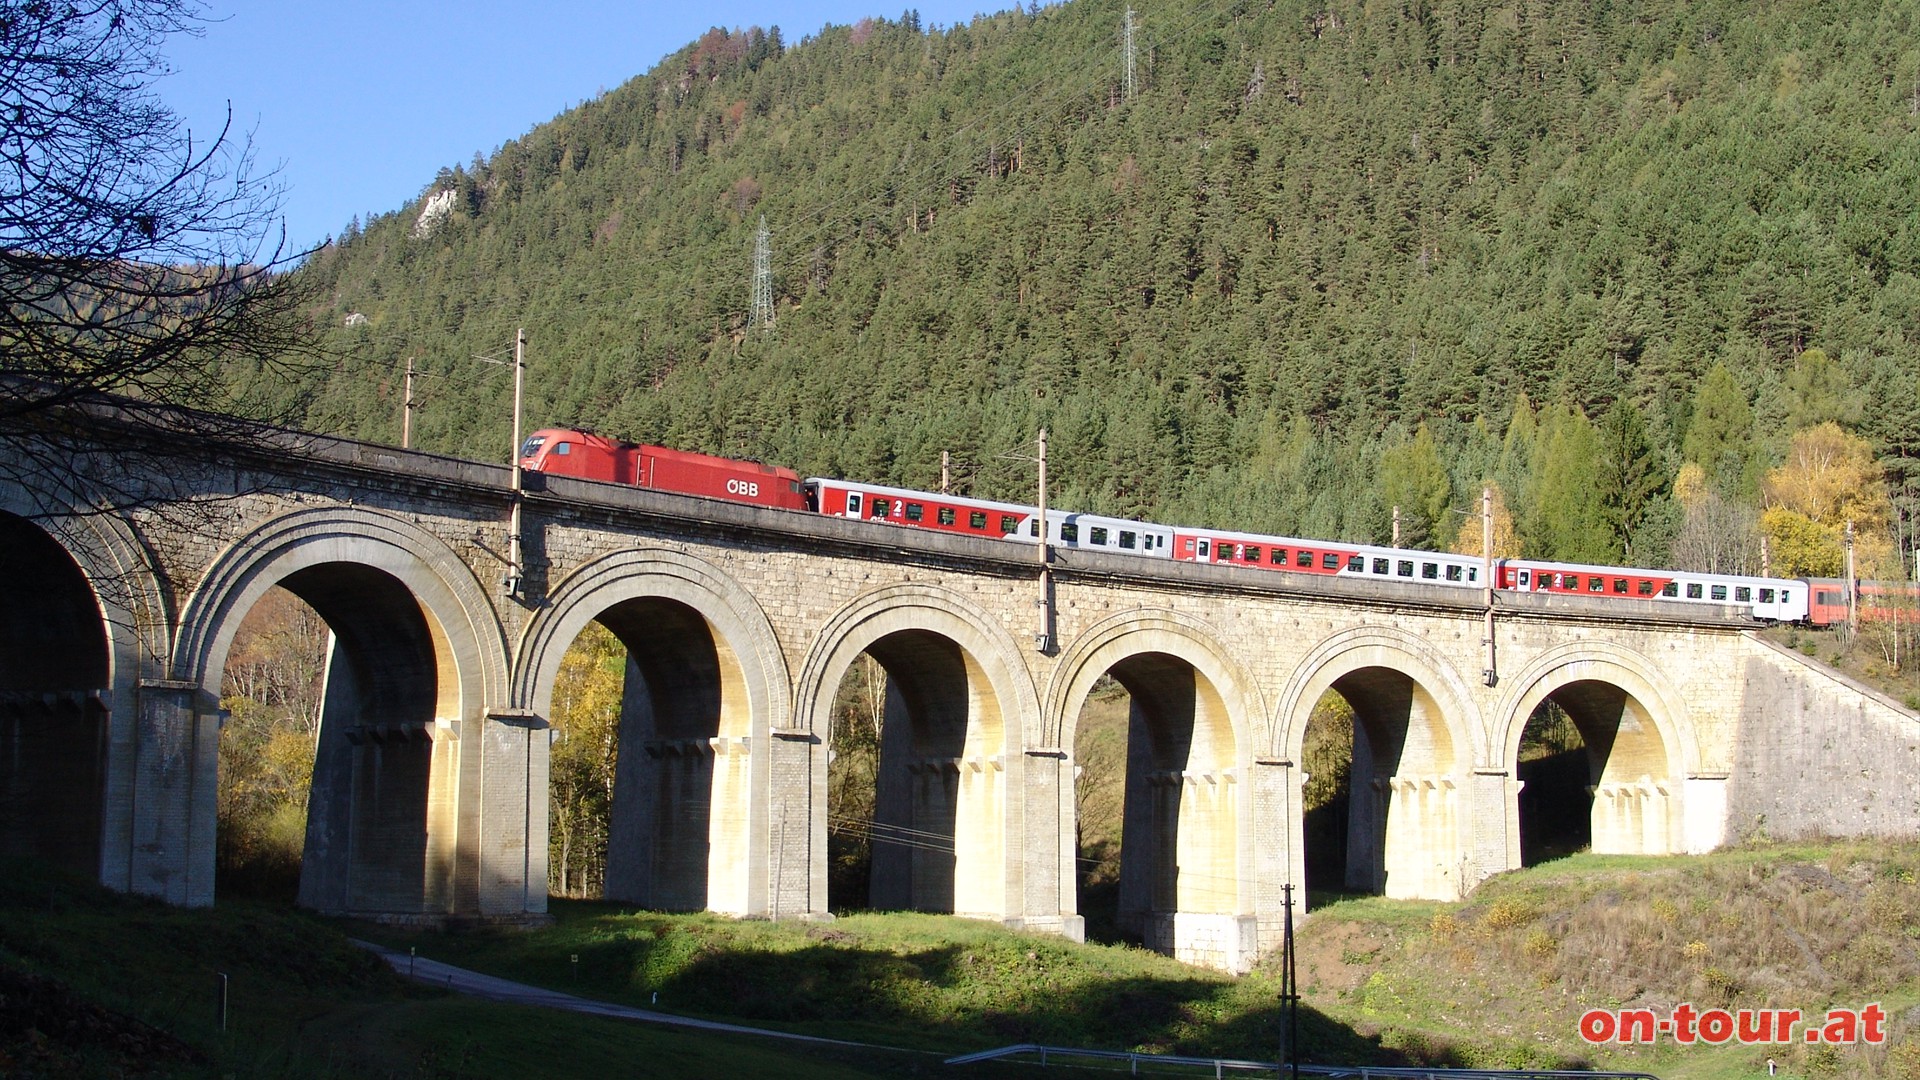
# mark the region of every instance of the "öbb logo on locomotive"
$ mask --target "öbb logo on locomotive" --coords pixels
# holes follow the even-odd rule
[[[624,441],[577,429],[548,428],[534,432],[522,445],[520,465],[525,470],[926,530],[1038,543],[1040,526],[1036,507],[828,478],[802,478],[790,469]],[[1054,546],[1168,560],[1235,565],[1300,575],[1376,578],[1384,582],[1485,589],[1483,560],[1477,556],[1168,525],[1051,509],[1047,515],[1048,542]],[[1523,559],[1495,559],[1492,564],[1492,587],[1500,590],[1584,595],[1623,602],[1658,599],[1738,609],[1759,621],[1829,623],[1846,614],[1823,581],[1560,563]]]

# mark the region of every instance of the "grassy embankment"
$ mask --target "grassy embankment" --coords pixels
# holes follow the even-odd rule
[[[1920,884],[1920,849],[1872,843],[1749,846],[1704,857],[1644,858],[1580,856],[1503,876],[1460,905],[1355,899],[1330,905],[1302,926],[1300,941],[1306,1043],[1313,1059],[1496,1066],[1606,1066],[1651,1070],[1671,1080],[1712,1080],[1761,1074],[1770,1055],[1786,1076],[1920,1077]],[[1240,980],[1224,979],[1127,947],[1071,944],[936,916],[854,915],[828,925],[803,926],[641,913],[595,904],[567,904],[551,929],[529,934],[424,935],[394,939],[455,962],[602,997],[709,1015],[741,1018],[789,1030],[953,1051],[1021,1041],[1272,1059],[1276,1039],[1278,978],[1269,965]],[[1709,1006],[1799,1008],[1809,1013],[1878,1001],[1893,1018],[1891,1045],[1878,1050],[1678,1046],[1603,1054],[1579,1041],[1575,1021],[1589,1007],[1649,1006],[1663,1015],[1681,1000]]]
[[[192,912],[102,893],[35,869],[11,865],[0,879],[0,1074],[19,1077],[116,1076],[135,1062],[155,1076],[490,1077],[762,1075],[848,1077],[940,1072],[937,1055],[1022,1041],[1271,1059],[1276,1044],[1278,979],[1270,966],[1233,981],[1124,946],[1077,945],[942,916],[865,914],[816,925],[639,913],[604,904],[556,903],[556,925],[536,932],[397,933],[354,928],[439,959],[596,997],[773,1027],[936,1053],[815,1050],[467,1001],[400,983],[328,925],[283,909],[236,904]],[[1304,1040],[1311,1058],[1493,1065],[1601,1064],[1647,1069],[1672,1080],[1760,1076],[1771,1053],[1785,1076],[1920,1077],[1920,851],[1908,844],[1755,844],[1705,857],[1641,858],[1579,856],[1498,878],[1461,905],[1356,899],[1328,905],[1303,924],[1300,940]],[[1669,1008],[1688,999],[1697,1004],[1823,1009],[1879,1001],[1893,1018],[1891,1045],[1880,1050],[1676,1046],[1605,1056],[1579,1043],[1574,1022],[1586,1006]],[[232,1026],[223,1036],[214,1023],[215,973],[231,976]]]

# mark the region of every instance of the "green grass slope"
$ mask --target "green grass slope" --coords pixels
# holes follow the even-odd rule
[[[834,1080],[909,1075],[932,1064],[927,1056],[810,1048],[471,1000],[408,984],[334,926],[282,907],[225,902],[213,910],[185,910],[107,892],[25,861],[0,862],[0,1076],[12,1080],[83,1080],[127,1077],[466,1080],[535,1080],[598,1076],[642,1077],[773,1076]],[[220,973],[228,975],[228,1028],[218,1024],[217,991]]]
[[[991,1066],[955,1073],[937,1063],[946,1055],[1020,1042],[1272,1060],[1279,1050],[1279,975],[1270,962],[1235,980],[1124,946],[1079,945],[956,918],[898,913],[849,916],[824,925],[636,912],[605,904],[556,903],[556,924],[539,930],[400,933],[391,928],[354,929],[433,958],[604,1000],[900,1049],[821,1048],[738,1036],[725,1037],[469,1000],[404,983],[328,923],[280,908],[235,903],[193,912],[107,893],[25,863],[0,866],[0,1075],[11,1077],[494,1077],[771,1075],[809,1077],[1041,1075],[1027,1066]],[[1491,880],[1464,904],[1338,900],[1304,920],[1299,937],[1303,1046],[1311,1062],[1512,1067],[1604,1066],[1651,1071],[1670,1080],[1718,1080],[1760,1075],[1771,1056],[1786,1076],[1920,1079],[1920,850],[1909,844],[1756,844],[1697,858],[1574,857]],[[1683,1000],[1699,1007],[1824,1009],[1880,1003],[1892,1019],[1886,1047],[1675,1047],[1604,1050],[1581,1043],[1575,1025],[1585,1008],[1646,1007],[1664,1015]],[[230,976],[230,1028],[218,1030],[214,994],[219,972]]]

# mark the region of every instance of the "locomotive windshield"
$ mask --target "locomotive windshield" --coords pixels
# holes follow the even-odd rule
[[[546,436],[537,434],[528,437],[520,450],[520,455],[522,459],[534,457],[539,451],[546,441]]]

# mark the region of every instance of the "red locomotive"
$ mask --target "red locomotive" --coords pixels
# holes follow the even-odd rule
[[[638,444],[574,429],[541,429],[528,437],[521,449],[521,468],[553,475],[582,478],[792,510],[807,509],[800,478],[794,471],[761,464]]]

